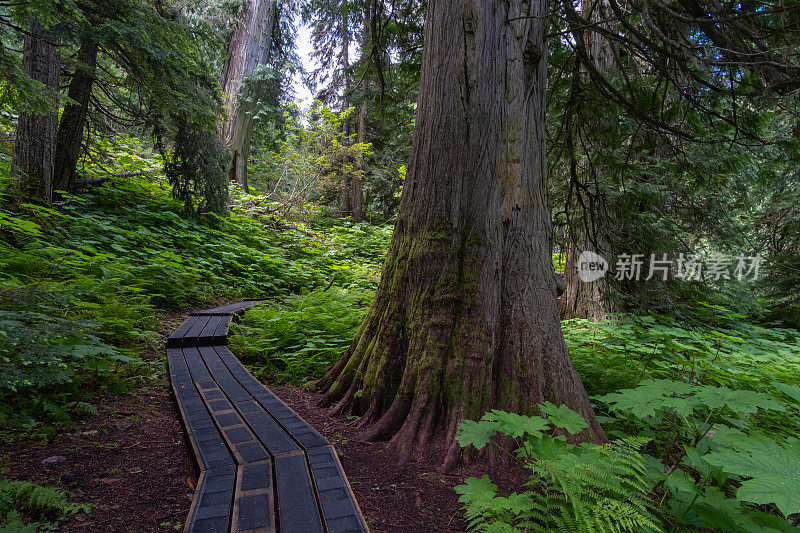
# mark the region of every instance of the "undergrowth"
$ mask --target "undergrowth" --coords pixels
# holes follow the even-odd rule
[[[242,202],[235,203],[228,216],[187,217],[182,205],[170,196],[170,186],[161,174],[153,170],[146,176],[115,178],[78,196],[64,194],[49,207],[0,200],[0,373],[0,427],[42,428],[96,412],[93,406],[104,394],[127,392],[146,375],[164,370],[164,363],[141,359],[142,350],[157,340],[159,319],[166,313],[206,305],[218,298],[281,297],[333,285],[332,294],[343,294],[339,288],[368,291],[377,282],[377,263],[390,235],[389,229],[345,222],[323,234],[329,223],[312,212],[290,213],[287,219],[251,213]],[[117,171],[158,168],[158,160],[130,138],[124,138],[115,159],[104,158],[104,170]]]
[[[57,523],[81,512],[89,513],[91,509],[90,505],[70,502],[65,492],[58,488],[39,485],[29,481],[16,481],[0,479],[0,532],[17,533],[35,533],[39,531],[57,531]],[[37,520],[33,522],[23,519],[32,517]]]
[[[574,445],[553,434],[553,426],[571,434],[586,426],[577,414],[561,406],[569,414],[553,420],[551,404],[542,406],[542,417],[527,417],[496,411],[461,426],[458,441],[464,446],[485,447],[501,432],[517,442],[515,457],[529,470],[528,491],[501,496],[488,477],[470,479],[457,488],[471,528],[481,531],[671,531],[773,532],[798,530],[795,526],[800,520],[800,397],[800,333],[794,330],[757,325],[719,306],[700,305],[704,320],[678,322],[674,318],[655,315],[621,317],[600,325],[582,320],[565,321],[563,329],[576,368],[594,402],[598,418],[612,442],[606,446]],[[577,417],[570,428],[562,422]]]

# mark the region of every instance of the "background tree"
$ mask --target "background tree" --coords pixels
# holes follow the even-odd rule
[[[736,219],[730,215],[746,205],[756,208],[765,186],[755,162],[766,162],[769,144],[786,137],[792,114],[785,104],[784,87],[796,83],[796,59],[788,52],[799,28],[789,6],[776,5],[764,10],[734,3],[698,4],[702,16],[685,3],[670,5],[657,2],[618,3],[610,0],[595,10],[579,14],[572,3],[563,2],[553,21],[556,34],[570,33],[572,39],[555,41],[551,75],[550,130],[554,193],[564,207],[555,220],[568,229],[573,243],[584,242],[583,248],[603,248],[607,257],[631,252],[660,258],[668,251],[672,260],[680,253],[715,254],[757,250],[746,234],[744,216]],[[610,301],[620,310],[646,308],[670,312],[721,286],[717,284],[664,281],[658,276],[647,283],[610,279],[604,297],[576,298],[596,293],[575,277],[577,265],[568,260],[566,305],[568,316],[598,317]],[[609,44],[614,66],[613,70],[598,62],[592,52],[598,39]],[[715,28],[724,27],[730,49],[716,50],[721,35],[705,23],[715,19]],[[777,75],[768,67],[773,64],[784,81],[768,85]],[[733,297],[738,288],[730,286],[722,291]],[[753,61],[743,60],[743,49],[753,54]]]
[[[234,30],[228,45],[228,55],[222,70],[221,82],[225,95],[224,105],[227,118],[220,124],[220,135],[230,151],[229,179],[236,182],[246,192],[248,191],[247,168],[259,87],[258,74],[263,72],[269,62],[272,45],[272,39],[278,21],[277,4],[274,0],[247,0],[242,3],[234,25]]]
[[[175,136],[186,122],[199,129],[213,130],[217,122],[219,88],[204,61],[218,56],[218,41],[206,26],[183,16],[170,6],[122,0],[113,3],[82,0],[57,8],[48,3],[31,3],[0,11],[3,28],[17,28],[20,21],[42,20],[36,31],[48,34],[43,46],[26,55],[40,59],[17,68],[14,50],[3,48],[0,63],[12,76],[15,84],[3,90],[3,100],[12,108],[21,107],[21,127],[16,139],[18,159],[26,168],[33,159],[48,170],[42,173],[23,172],[27,176],[44,176],[36,196],[48,202],[54,188],[74,192],[86,175],[78,179],[77,162],[85,152],[90,134],[112,136],[124,130],[143,137],[153,134],[158,138],[155,144],[169,151],[177,141]],[[62,64],[69,80],[67,95],[60,95],[55,82],[42,83],[34,70],[49,64],[48,76],[59,76]],[[199,201],[194,204],[213,205],[222,211],[228,190],[197,182],[190,187],[194,194],[213,191],[222,196],[209,202]],[[24,34],[18,30],[5,34],[10,42],[24,41]],[[175,186],[198,179],[211,179],[209,173],[174,181]],[[54,110],[58,99],[65,105],[59,122]],[[38,123],[36,136],[29,130]],[[176,191],[177,195],[186,198],[185,191]],[[21,97],[18,90],[28,91]],[[58,50],[51,45],[59,42]]]
[[[15,162],[19,176],[18,188],[23,196],[47,202],[51,202],[53,191],[55,140],[58,121],[58,110],[51,109],[43,112],[35,110],[24,110],[20,115],[16,131],[15,152]],[[49,31],[36,15],[31,14],[29,29],[24,38],[22,69],[23,74],[33,81],[38,82],[47,88],[57,92],[60,69],[60,58],[57,46],[59,42],[57,34]]]

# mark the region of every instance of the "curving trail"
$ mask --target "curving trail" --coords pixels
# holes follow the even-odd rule
[[[194,313],[167,340],[167,353],[172,384],[179,409],[201,473],[185,528],[186,533],[333,533],[368,532],[367,527],[333,446],[251,375],[226,346],[228,326],[238,313],[262,302],[246,301]]]

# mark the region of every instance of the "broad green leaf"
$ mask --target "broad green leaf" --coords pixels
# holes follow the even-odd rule
[[[772,385],[781,392],[786,395],[798,402],[800,402],[800,387],[794,385],[790,385],[774,381],[773,380]]]
[[[498,487],[489,479],[488,475],[484,475],[479,478],[475,477],[470,477],[465,480],[463,484],[455,486],[454,489],[460,496],[459,501],[463,503],[469,502],[473,503],[482,502],[488,502],[494,499],[496,495]]]
[[[576,433],[588,427],[587,423],[581,415],[564,405],[556,406],[549,402],[544,402],[540,407],[542,413],[547,415],[547,421],[551,424],[566,431],[571,434]]]
[[[549,428],[547,421],[540,417],[530,417],[498,410],[494,410],[484,415],[481,420],[497,422],[500,424],[499,431],[514,438],[518,438],[526,434],[538,437]]]
[[[482,449],[491,441],[491,437],[500,430],[500,423],[493,421],[478,421],[465,420],[459,428],[456,439],[462,447],[473,445],[478,449]]]
[[[738,499],[760,504],[774,503],[785,515],[800,512],[800,441],[794,440],[783,447],[759,433],[745,438],[739,437],[731,440],[734,447],[707,454],[704,459],[710,463],[721,467],[724,471],[752,479],[744,481],[737,494]]]

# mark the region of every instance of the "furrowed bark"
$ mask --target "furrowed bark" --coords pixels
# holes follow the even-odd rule
[[[273,30],[277,20],[275,0],[248,0],[243,3],[237,19],[235,29],[228,47],[228,56],[222,72],[221,81],[225,95],[224,100],[226,119],[220,125],[220,136],[230,151],[229,178],[239,184],[245,192],[249,192],[247,177],[247,166],[254,119],[255,99],[246,93],[244,81],[256,73],[259,66],[267,64],[270,54]]]
[[[555,280],[550,253],[551,223],[548,204],[544,120],[546,76],[546,4],[545,0],[495,2],[431,0],[427,8],[424,49],[415,135],[395,231],[374,303],[349,350],[318,384],[325,392],[321,404],[336,405],[335,412],[362,415],[360,425],[368,429],[367,440],[390,439],[400,463],[408,460],[438,438],[446,451],[440,459],[446,469],[460,456],[454,436],[463,419],[476,419],[492,407],[533,415],[543,400],[567,405],[586,417],[591,427],[579,437],[595,441],[606,440],[572,364],[560,329]]]
[[[20,193],[25,197],[52,202],[55,140],[58,117],[58,111],[43,115],[24,111],[20,114],[16,132],[15,149],[15,163],[20,173]],[[22,71],[30,77],[57,91],[60,66],[60,58],[55,37],[49,34],[42,24],[33,18],[30,23],[30,32],[24,37]]]

